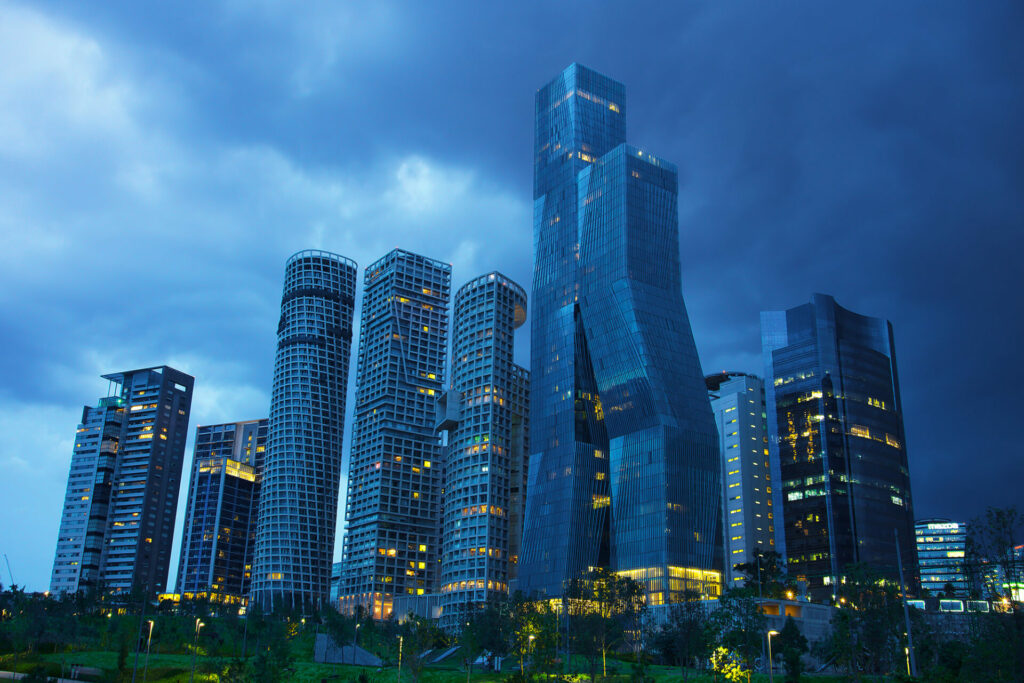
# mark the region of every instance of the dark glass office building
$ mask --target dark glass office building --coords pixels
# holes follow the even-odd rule
[[[437,590],[443,477],[443,453],[435,426],[435,405],[444,388],[451,272],[451,265],[406,251],[394,250],[365,269],[357,372],[355,417],[349,465],[340,609],[349,612],[360,606],[376,619],[389,617],[396,595],[423,595]]]
[[[445,466],[441,569],[441,626],[449,630],[458,627],[464,609],[506,596],[517,568],[524,509],[528,372],[513,362],[514,330],[526,321],[526,290],[499,272],[490,273],[469,281],[457,291],[454,304],[452,385],[439,402],[439,428],[448,432]]]
[[[712,570],[720,566],[720,472],[716,428],[681,293],[676,166],[625,142],[625,98],[623,85],[575,63],[536,93],[534,204],[534,269],[531,334],[530,449],[528,500],[518,588],[545,597],[560,595],[566,582],[592,567],[603,566],[643,582],[652,605],[662,603],[688,588],[716,594],[721,576]]]
[[[62,594],[99,590],[126,597],[136,588],[153,595],[166,589],[181,473],[194,381],[193,377],[164,365],[102,376],[109,382],[107,396],[100,399],[97,408],[85,407],[75,440],[50,587],[51,593]]]
[[[246,602],[250,588],[252,557],[255,546],[256,515],[258,508],[259,484],[268,431],[268,419],[197,427],[176,589],[183,599],[208,599],[212,601],[232,604]]]
[[[839,306],[832,297],[816,293],[810,303],[784,311],[761,312],[761,320],[770,450],[774,471],[776,510],[783,509],[785,548],[790,573],[807,580],[812,595],[826,600],[849,563],[866,563],[893,580],[897,579],[896,532],[898,536],[909,590],[917,586],[914,518],[892,327],[887,320],[860,315]]]
[[[251,596],[265,611],[281,606],[306,611],[316,611],[328,600],[336,528],[342,459],[342,445],[357,268],[354,262],[342,256],[318,250],[296,252],[287,262],[278,333],[268,437],[260,492]]]

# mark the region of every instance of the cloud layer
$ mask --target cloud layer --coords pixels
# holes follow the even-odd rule
[[[102,373],[165,362],[197,376],[192,425],[266,416],[284,261],[295,250],[318,246],[368,264],[397,245],[453,264],[455,284],[497,268],[529,288],[531,273],[532,92],[571,61],[580,61],[626,83],[629,139],[679,164],[684,291],[705,369],[761,370],[757,311],[795,306],[822,290],[855,311],[891,319],[895,325],[917,516],[971,517],[988,504],[1011,505],[1024,470],[1002,430],[1021,409],[1017,339],[1023,334],[1016,254],[1021,245],[1024,132],[1022,11],[1018,3],[804,3],[783,8],[756,3],[608,6],[597,12],[578,4],[525,6],[373,3],[371,7],[265,2],[180,6],[28,4],[0,4],[0,367],[0,551],[9,555],[16,580],[38,590],[47,586],[74,431],[82,407],[106,391]],[[528,340],[521,332],[518,354],[525,364]]]

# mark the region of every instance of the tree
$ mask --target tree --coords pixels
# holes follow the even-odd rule
[[[755,658],[761,654],[762,641],[767,629],[767,621],[756,598],[752,596],[749,588],[726,590],[720,598],[718,608],[711,614],[710,621],[718,637],[718,645],[739,656],[746,667],[750,668]]]
[[[663,625],[656,637],[659,648],[665,656],[679,666],[684,680],[688,679],[688,667],[706,659],[710,654],[713,637],[704,605],[698,591],[688,590],[682,594],[681,598],[670,607],[667,623]]]
[[[729,651],[726,647],[719,646],[714,651],[711,656],[712,669],[717,673],[722,673],[725,679],[733,683],[738,683],[747,677],[748,671],[744,669],[741,663],[741,659],[736,653]]]
[[[778,552],[771,550],[758,550],[753,562],[735,564],[735,569],[746,577],[744,583],[745,587],[751,589],[753,595],[760,597],[785,598],[787,592],[794,590],[795,584],[789,579],[784,558]]]
[[[343,647],[349,644],[355,645],[358,621],[356,617],[342,614],[330,606],[321,611],[321,620],[324,631],[337,647]],[[353,663],[355,656],[353,650]]]
[[[610,572],[604,569],[594,569],[582,577],[571,581],[567,592],[572,636],[576,651],[586,656],[590,664],[590,673],[592,681],[596,678],[597,658],[599,654],[602,662],[602,675],[607,677],[607,651],[626,644],[636,652],[639,648],[642,619],[646,604],[643,588],[634,580]]]
[[[1024,579],[1024,554],[1018,549],[1024,518],[1015,507],[1003,508],[989,507],[983,516],[974,519],[969,523],[966,547],[967,564],[973,581],[982,585],[992,597],[1001,597],[1011,605],[1015,600],[1013,587],[1019,587]]]
[[[837,667],[844,667],[849,677],[863,672],[878,674],[901,671],[905,660],[904,656],[905,638],[901,603],[898,586],[890,580],[882,578],[872,567],[862,564],[851,564],[846,567],[844,580],[837,588],[840,609],[833,618],[832,633],[815,648],[820,657],[833,660]]]
[[[508,604],[492,601],[482,606],[468,602],[462,609],[460,620],[463,624],[458,640],[467,672],[467,682],[470,677],[473,663],[484,653],[488,653],[493,657],[503,657],[508,653],[510,638],[510,621],[507,615]]]
[[[524,680],[534,672],[547,673],[553,672],[557,655],[558,639],[557,616],[552,608],[546,602],[525,600],[521,594],[516,593],[508,604],[508,652],[517,658],[520,666],[520,678]]]
[[[809,651],[807,639],[800,631],[792,616],[787,616],[785,623],[777,639],[785,670],[787,683],[799,683],[803,669],[802,662],[802,656]]]
[[[276,683],[291,679],[295,672],[292,653],[289,647],[285,622],[267,620],[265,631],[262,635],[260,646],[252,666],[252,680],[256,683]]]

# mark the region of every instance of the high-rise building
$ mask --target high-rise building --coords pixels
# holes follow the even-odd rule
[[[969,578],[965,563],[967,524],[946,519],[925,519],[917,521],[915,525],[917,553],[921,588],[930,592],[932,596],[957,597],[969,597]]]
[[[526,290],[499,272],[494,272],[469,281],[456,292],[454,308],[451,387],[438,402],[439,428],[448,431],[445,469],[441,567],[441,625],[446,628],[455,627],[467,605],[478,606],[508,593],[509,581],[515,578],[522,530],[526,468],[526,445],[528,372],[513,362],[513,331],[526,320]]]
[[[395,595],[422,595],[436,590],[440,544],[439,536],[443,478],[443,455],[435,428],[435,404],[444,387],[451,266],[407,251],[394,250],[365,269],[358,358],[355,417],[349,464],[340,608],[348,612],[360,606],[377,619],[389,617]]]
[[[138,589],[150,595],[166,590],[174,526],[194,378],[169,367],[161,366],[103,375],[109,381],[107,396],[100,399],[97,408],[85,407],[75,440],[50,587],[52,593],[63,594],[99,590],[125,596]]]
[[[916,557],[912,500],[892,326],[887,320],[863,316],[841,307],[828,295],[814,294],[811,302],[785,311],[761,312],[761,322],[770,448],[772,454],[775,507],[783,510],[786,557],[790,574],[806,580],[813,597],[828,599],[850,563],[866,563],[893,580],[898,579],[895,530],[899,538],[909,591],[916,587]]]
[[[770,472],[766,421],[764,384],[760,378],[745,373],[723,372],[705,378],[719,434],[719,444],[723,486],[723,524],[725,565],[723,572],[726,585],[740,587],[745,576],[734,569],[735,565],[754,562],[758,552],[776,551],[774,508],[772,497],[773,484]]]
[[[297,252],[287,260],[275,363],[267,448],[260,491],[251,595],[255,603],[268,610],[281,606],[307,611],[317,611],[328,599],[335,538],[342,459],[342,445],[357,269],[355,261],[318,249]]]
[[[250,587],[261,472],[268,431],[268,419],[247,421],[197,427],[177,579],[176,590],[184,599],[208,599],[216,602],[239,603],[247,599]]]
[[[344,570],[344,563],[340,562],[335,562],[332,566],[329,599],[331,605],[336,609],[340,595],[341,583]]]
[[[561,595],[567,582],[600,565],[643,582],[650,603],[663,603],[688,588],[714,594],[719,586],[720,544],[720,470],[715,426],[681,291],[676,166],[625,143],[625,106],[623,85],[575,63],[537,92],[535,113],[534,256],[531,339],[530,448],[528,499],[518,588],[544,597]]]

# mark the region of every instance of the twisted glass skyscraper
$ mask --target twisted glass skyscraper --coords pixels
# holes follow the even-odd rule
[[[892,327],[887,320],[860,315],[839,306],[831,296],[815,294],[811,302],[788,310],[761,312],[762,342],[766,376],[768,428],[776,496],[775,509],[784,511],[785,551],[791,575],[807,580],[811,593],[821,599],[829,598],[849,563],[867,563],[891,579],[898,579],[895,529],[898,533],[906,577],[910,586],[916,586],[915,528]]]
[[[442,452],[435,428],[435,404],[443,389],[446,358],[451,265],[397,248],[368,267],[365,271],[358,360],[355,417],[349,465],[342,579],[340,590],[340,608],[349,611],[360,605],[377,619],[389,617],[395,595],[422,595],[435,591],[439,556],[439,535],[443,473]]]
[[[574,63],[536,95],[532,331],[531,416],[528,500],[519,587],[529,593],[560,596],[566,581],[600,565],[643,582],[650,602],[657,604],[688,588],[716,593],[720,576],[711,570],[720,562],[719,522],[720,478],[716,430],[681,291],[677,205],[677,173],[674,165],[625,143],[624,87],[619,83]]]
[[[343,256],[316,250],[296,252],[287,262],[277,345],[267,447],[260,493],[252,583],[252,600],[265,609],[285,606],[306,611],[319,609],[329,594],[342,462],[342,442],[356,280],[356,264]]]
[[[514,330],[526,321],[526,294],[523,288],[500,273],[492,272],[469,281],[456,293],[454,311],[452,385],[438,406],[443,409],[439,427],[448,431],[441,561],[441,625],[446,628],[456,627],[466,606],[476,606],[507,594],[518,560],[524,506],[528,372],[513,362]]]

